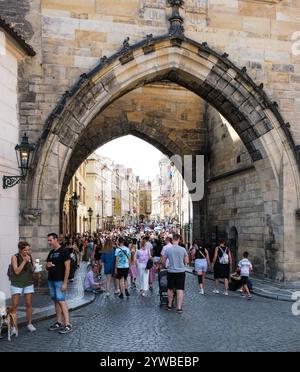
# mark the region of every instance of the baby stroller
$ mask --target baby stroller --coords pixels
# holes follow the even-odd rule
[[[160,269],[158,272],[159,293],[160,297],[160,305],[161,307],[165,305],[166,307],[168,304],[168,294],[167,279],[167,275],[168,273],[166,269]],[[174,293],[172,307],[174,307],[176,302],[176,292],[174,289]]]

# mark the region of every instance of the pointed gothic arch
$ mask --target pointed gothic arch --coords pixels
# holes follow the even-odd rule
[[[119,52],[108,58],[104,57],[96,67],[80,77],[79,81],[65,94],[47,120],[44,132],[40,139],[35,156],[33,177],[27,188],[27,207],[43,209],[42,226],[58,230],[60,207],[62,196],[68,180],[75,170],[74,155],[79,153],[78,145],[93,119],[114,101],[136,88],[155,82],[164,81],[176,83],[195,93],[216,108],[232,125],[245,145],[254,163],[260,178],[267,222],[266,226],[265,239],[266,248],[269,244],[275,253],[279,271],[286,272],[286,279],[295,279],[295,274],[288,275],[290,262],[285,253],[287,249],[298,252],[295,231],[295,210],[299,208],[300,202],[298,150],[289,131],[289,124],[285,123],[277,108],[277,104],[269,99],[263,89],[263,85],[258,86],[247,73],[246,68],[240,68],[231,62],[226,53],[219,53],[211,48],[205,43],[200,44],[184,36],[178,27],[174,32],[162,37],[153,38],[152,35],[134,45],[130,46],[127,40]],[[157,147],[164,148],[165,137],[155,138],[144,129],[139,135],[154,143]],[[190,155],[182,144],[174,144],[170,154]],[[134,129],[130,125],[124,131],[131,134]],[[80,151],[82,160],[88,155],[87,151]]]

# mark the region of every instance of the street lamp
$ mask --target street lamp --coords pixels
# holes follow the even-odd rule
[[[74,225],[73,227],[75,235],[77,232],[77,211],[80,199],[80,196],[75,192],[74,192],[71,198],[72,206],[74,214]]]
[[[90,232],[92,235],[92,223],[93,209],[90,207],[88,210],[89,219],[90,223]]]
[[[15,149],[18,163],[18,166],[21,170],[21,176],[3,176],[3,188],[6,189],[14,186],[20,183],[25,181],[30,166],[32,155],[35,149],[35,146],[31,144],[30,145],[28,141],[28,137],[25,133],[22,139],[21,144],[16,145]]]

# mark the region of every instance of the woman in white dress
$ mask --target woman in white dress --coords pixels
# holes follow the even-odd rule
[[[141,248],[137,251],[136,256],[136,262],[138,271],[137,276],[137,287],[140,289],[142,296],[145,296],[147,291],[149,290],[149,270],[146,269],[147,263],[151,256],[150,250],[147,248],[146,241],[143,240],[141,243]]]

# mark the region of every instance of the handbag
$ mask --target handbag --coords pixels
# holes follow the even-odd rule
[[[153,266],[153,257],[152,259],[151,255],[149,250],[149,257],[150,257],[147,262],[146,266],[146,270],[150,270]]]

